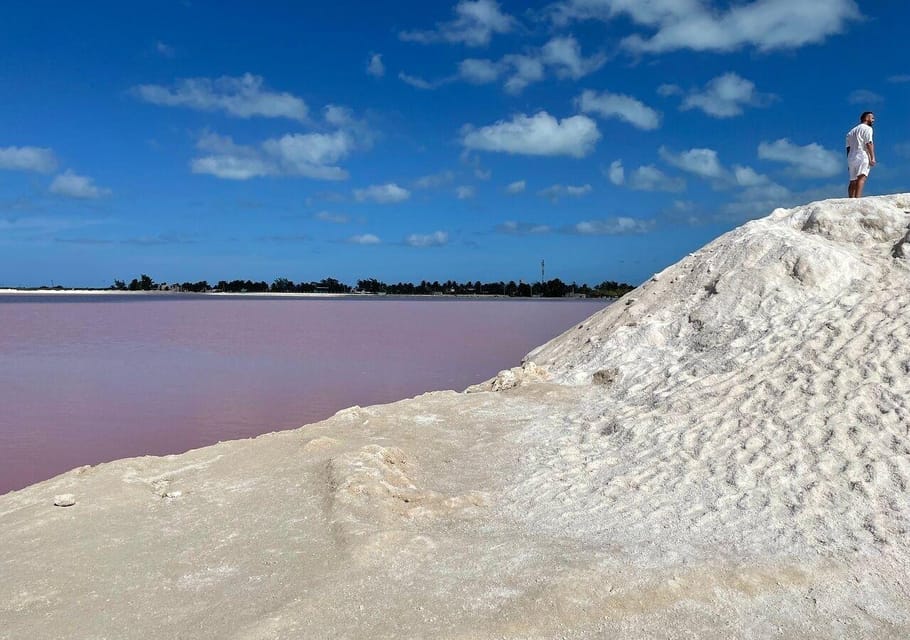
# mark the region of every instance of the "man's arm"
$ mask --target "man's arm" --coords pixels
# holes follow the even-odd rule
[[[870,167],[875,165],[876,163],[875,155],[874,150],[874,144],[871,140],[865,144],[867,155],[868,153]]]

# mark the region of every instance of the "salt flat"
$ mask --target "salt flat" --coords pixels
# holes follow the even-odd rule
[[[910,632],[910,399],[910,212],[910,194],[851,200],[831,200],[779,211],[732,231],[662,272],[630,294],[527,356],[523,364],[463,393],[438,392],[388,405],[348,409],[319,424],[161,458],[130,459],[77,470],[0,498],[0,638],[833,638],[906,638]],[[54,506],[67,493],[75,505]]]

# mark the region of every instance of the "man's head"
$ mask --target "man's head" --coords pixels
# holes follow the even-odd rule
[[[874,117],[874,113],[870,111],[866,111],[861,114],[860,118],[860,122],[872,126],[874,123],[875,118]]]

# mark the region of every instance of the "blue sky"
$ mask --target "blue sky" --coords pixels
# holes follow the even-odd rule
[[[592,284],[608,279],[638,283],[716,236],[775,208],[844,194],[847,185],[842,140],[863,109],[875,110],[878,161],[867,186],[867,195],[905,191],[910,161],[910,62],[902,47],[910,10],[904,3],[856,3],[851,0],[562,0],[536,3],[484,0],[308,3],[162,2],[21,3],[4,8],[0,42],[0,285],[103,286],[147,272],[159,281],[292,278],[295,282],[332,277],[351,283],[371,276],[385,281],[538,279],[540,259],[547,262],[547,276]]]

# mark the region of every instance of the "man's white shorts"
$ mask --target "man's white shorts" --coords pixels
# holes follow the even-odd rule
[[[849,161],[848,164],[849,174],[851,182],[855,180],[860,176],[868,176],[870,171],[869,158],[861,157]]]

